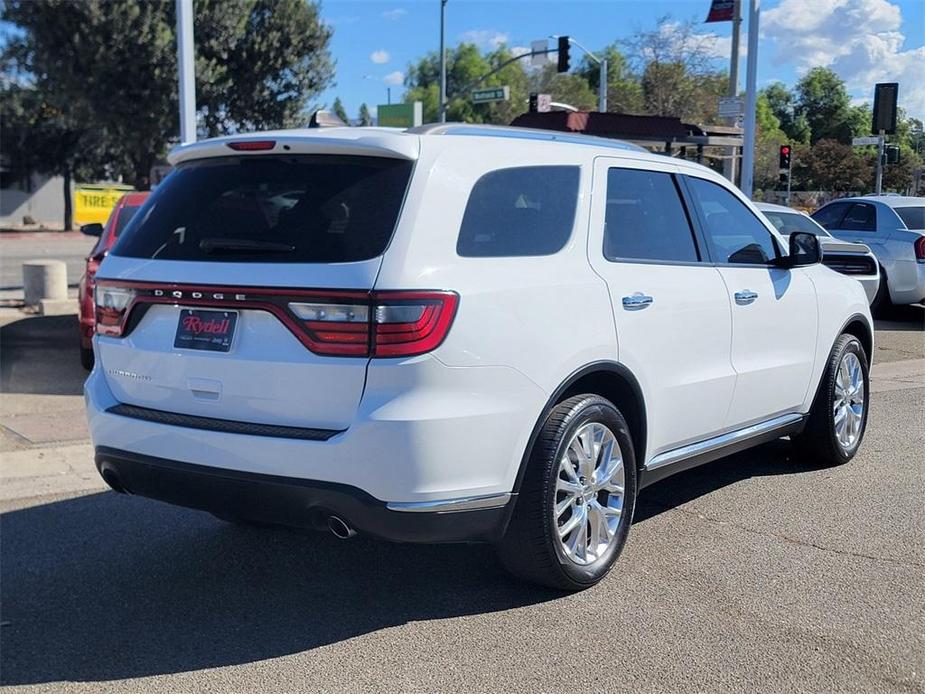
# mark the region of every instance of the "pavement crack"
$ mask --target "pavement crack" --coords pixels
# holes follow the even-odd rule
[[[877,556],[859,552],[830,547],[780,533],[763,531],[748,527],[742,524],[707,516],[698,511],[685,509],[677,506],[674,510],[710,523],[729,526],[753,535],[773,538],[789,544],[812,548],[820,551],[838,555],[880,562],[907,567],[925,568],[925,564],[920,563]]]

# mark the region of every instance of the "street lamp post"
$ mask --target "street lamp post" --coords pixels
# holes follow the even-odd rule
[[[744,146],[740,187],[743,193],[750,198],[753,192],[754,168],[754,154],[756,135],[757,67],[758,43],[758,33],[760,13],[760,0],[750,0],[750,9],[748,27],[748,49],[746,73],[746,99],[744,133]]]
[[[445,40],[445,8],[448,0],[441,0],[440,17],[440,71],[439,102],[438,113],[440,122],[446,122],[446,63]]]
[[[192,0],[176,0],[177,44],[179,83],[180,141],[184,144],[196,141],[194,49]]]

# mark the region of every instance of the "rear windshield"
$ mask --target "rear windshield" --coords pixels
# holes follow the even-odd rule
[[[925,229],[925,206],[921,207],[896,207],[894,210],[902,220],[907,229],[921,230]]]
[[[323,263],[367,260],[381,255],[391,239],[411,173],[412,163],[404,160],[358,156],[303,155],[273,156],[253,155],[202,160],[182,164],[159,185],[112,249],[115,255],[150,259],[240,262]]]

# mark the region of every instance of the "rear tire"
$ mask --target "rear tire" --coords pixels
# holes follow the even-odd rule
[[[876,317],[880,318],[884,317],[890,313],[893,307],[889,292],[887,277],[885,272],[881,266],[880,271],[880,282],[874,298],[870,305],[871,313]]]
[[[92,371],[95,360],[93,350],[82,347],[80,347],[80,362],[84,369],[88,371]]]
[[[502,564],[513,574],[525,580],[560,590],[577,591],[591,587],[605,577],[620,554],[628,535],[634,509],[637,486],[637,468],[629,429],[622,414],[610,401],[592,393],[570,398],[558,404],[548,416],[532,449],[510,524],[497,549]]]
[[[834,466],[844,464],[853,458],[860,446],[865,432],[869,408],[869,378],[867,357],[859,340],[851,334],[842,334],[836,341],[831,352],[804,431],[792,439],[798,450],[813,462],[825,466]]]

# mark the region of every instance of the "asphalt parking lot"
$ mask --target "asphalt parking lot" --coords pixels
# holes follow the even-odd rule
[[[563,595],[520,584],[503,573],[488,546],[398,546],[364,540],[339,541],[328,535],[231,526],[204,514],[105,491],[92,466],[79,394],[84,373],[77,362],[75,317],[5,317],[0,332],[0,448],[3,458],[0,492],[0,682],[11,691],[79,692],[428,691],[794,691],[925,692],[925,510],[925,312],[915,307],[879,324],[870,426],[861,453],[846,466],[825,470],[795,456],[783,440],[656,483],[642,494],[625,554],[602,585],[578,595]]]

